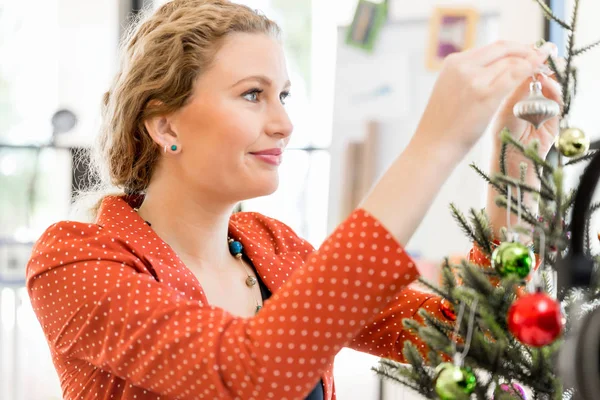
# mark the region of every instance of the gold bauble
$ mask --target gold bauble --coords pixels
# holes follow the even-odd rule
[[[590,140],[581,129],[569,127],[569,128],[563,129],[557,138],[556,143],[556,147],[563,156],[568,157],[575,157],[583,155],[589,150]]]

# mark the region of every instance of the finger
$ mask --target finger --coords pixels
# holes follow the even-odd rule
[[[496,76],[490,85],[491,90],[505,96],[516,88],[523,84],[532,77],[535,70],[535,67],[528,61],[516,58],[512,58],[512,63],[507,59],[508,66]]]
[[[500,60],[481,70],[479,74],[477,85],[483,87],[492,87],[501,77],[506,75],[511,76],[513,75],[518,76],[524,75],[521,81],[535,73],[536,65],[527,60],[517,56],[507,57]],[[515,83],[514,88],[519,84]]]
[[[547,56],[549,56],[554,58],[558,57],[558,49],[557,45],[551,42],[545,42],[542,46],[537,49],[542,53],[547,54]]]
[[[536,50],[532,46],[513,42],[498,41],[490,45],[464,52],[464,60],[478,66],[487,66],[500,60],[507,57],[516,57],[536,59],[540,56],[540,51]]]

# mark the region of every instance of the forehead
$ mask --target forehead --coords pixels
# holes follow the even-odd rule
[[[281,83],[288,80],[287,71],[284,52],[281,43],[277,40],[265,34],[234,33],[227,36],[216,54],[210,69],[207,71],[207,75],[218,75],[225,79],[237,80],[242,79],[247,76],[258,75],[265,75],[276,83]]]

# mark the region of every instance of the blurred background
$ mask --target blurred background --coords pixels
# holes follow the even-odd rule
[[[537,4],[531,0],[414,1],[390,0],[385,2],[348,0],[240,0],[279,22],[283,29],[293,93],[287,107],[296,129],[281,170],[281,186],[274,195],[242,203],[243,211],[257,211],[282,220],[317,247],[327,235],[352,209],[372,184],[408,143],[431,91],[441,60],[452,52],[502,39],[531,43],[543,38],[557,43],[562,52],[565,38],[556,26],[546,23]],[[80,152],[92,144],[99,127],[101,95],[107,90],[118,65],[118,42],[131,17],[145,7],[160,7],[162,0],[0,0],[0,400],[46,400],[62,398],[60,388],[39,324],[31,310],[24,286],[24,269],[34,241],[53,222],[70,218],[72,192],[87,185],[87,161]],[[490,135],[489,131],[448,180],[407,249],[419,262],[436,268],[443,256],[463,255],[471,246],[452,219],[447,205],[453,201],[461,210],[483,206],[485,184],[467,167],[473,161],[486,169],[489,163]],[[408,390],[380,381],[370,369],[377,362],[377,358],[344,349],[336,360],[338,399],[393,400],[418,398]],[[598,108],[600,52],[592,51],[579,59],[579,89],[571,120],[596,141],[600,135],[594,111]],[[600,1],[583,0],[578,42],[581,46],[598,39],[600,31],[593,16],[600,15]],[[548,0],[557,15],[564,16],[569,8],[569,0]],[[573,184],[578,177],[576,172],[569,179]]]

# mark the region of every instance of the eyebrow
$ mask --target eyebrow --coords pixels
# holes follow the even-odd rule
[[[238,81],[230,87],[234,87],[238,85],[243,82],[253,80],[258,81],[267,86],[271,86],[272,85],[272,81],[270,79],[263,75],[252,75],[254,76],[249,76],[242,79]],[[289,80],[285,82],[284,88],[288,88],[291,86],[291,82]]]

